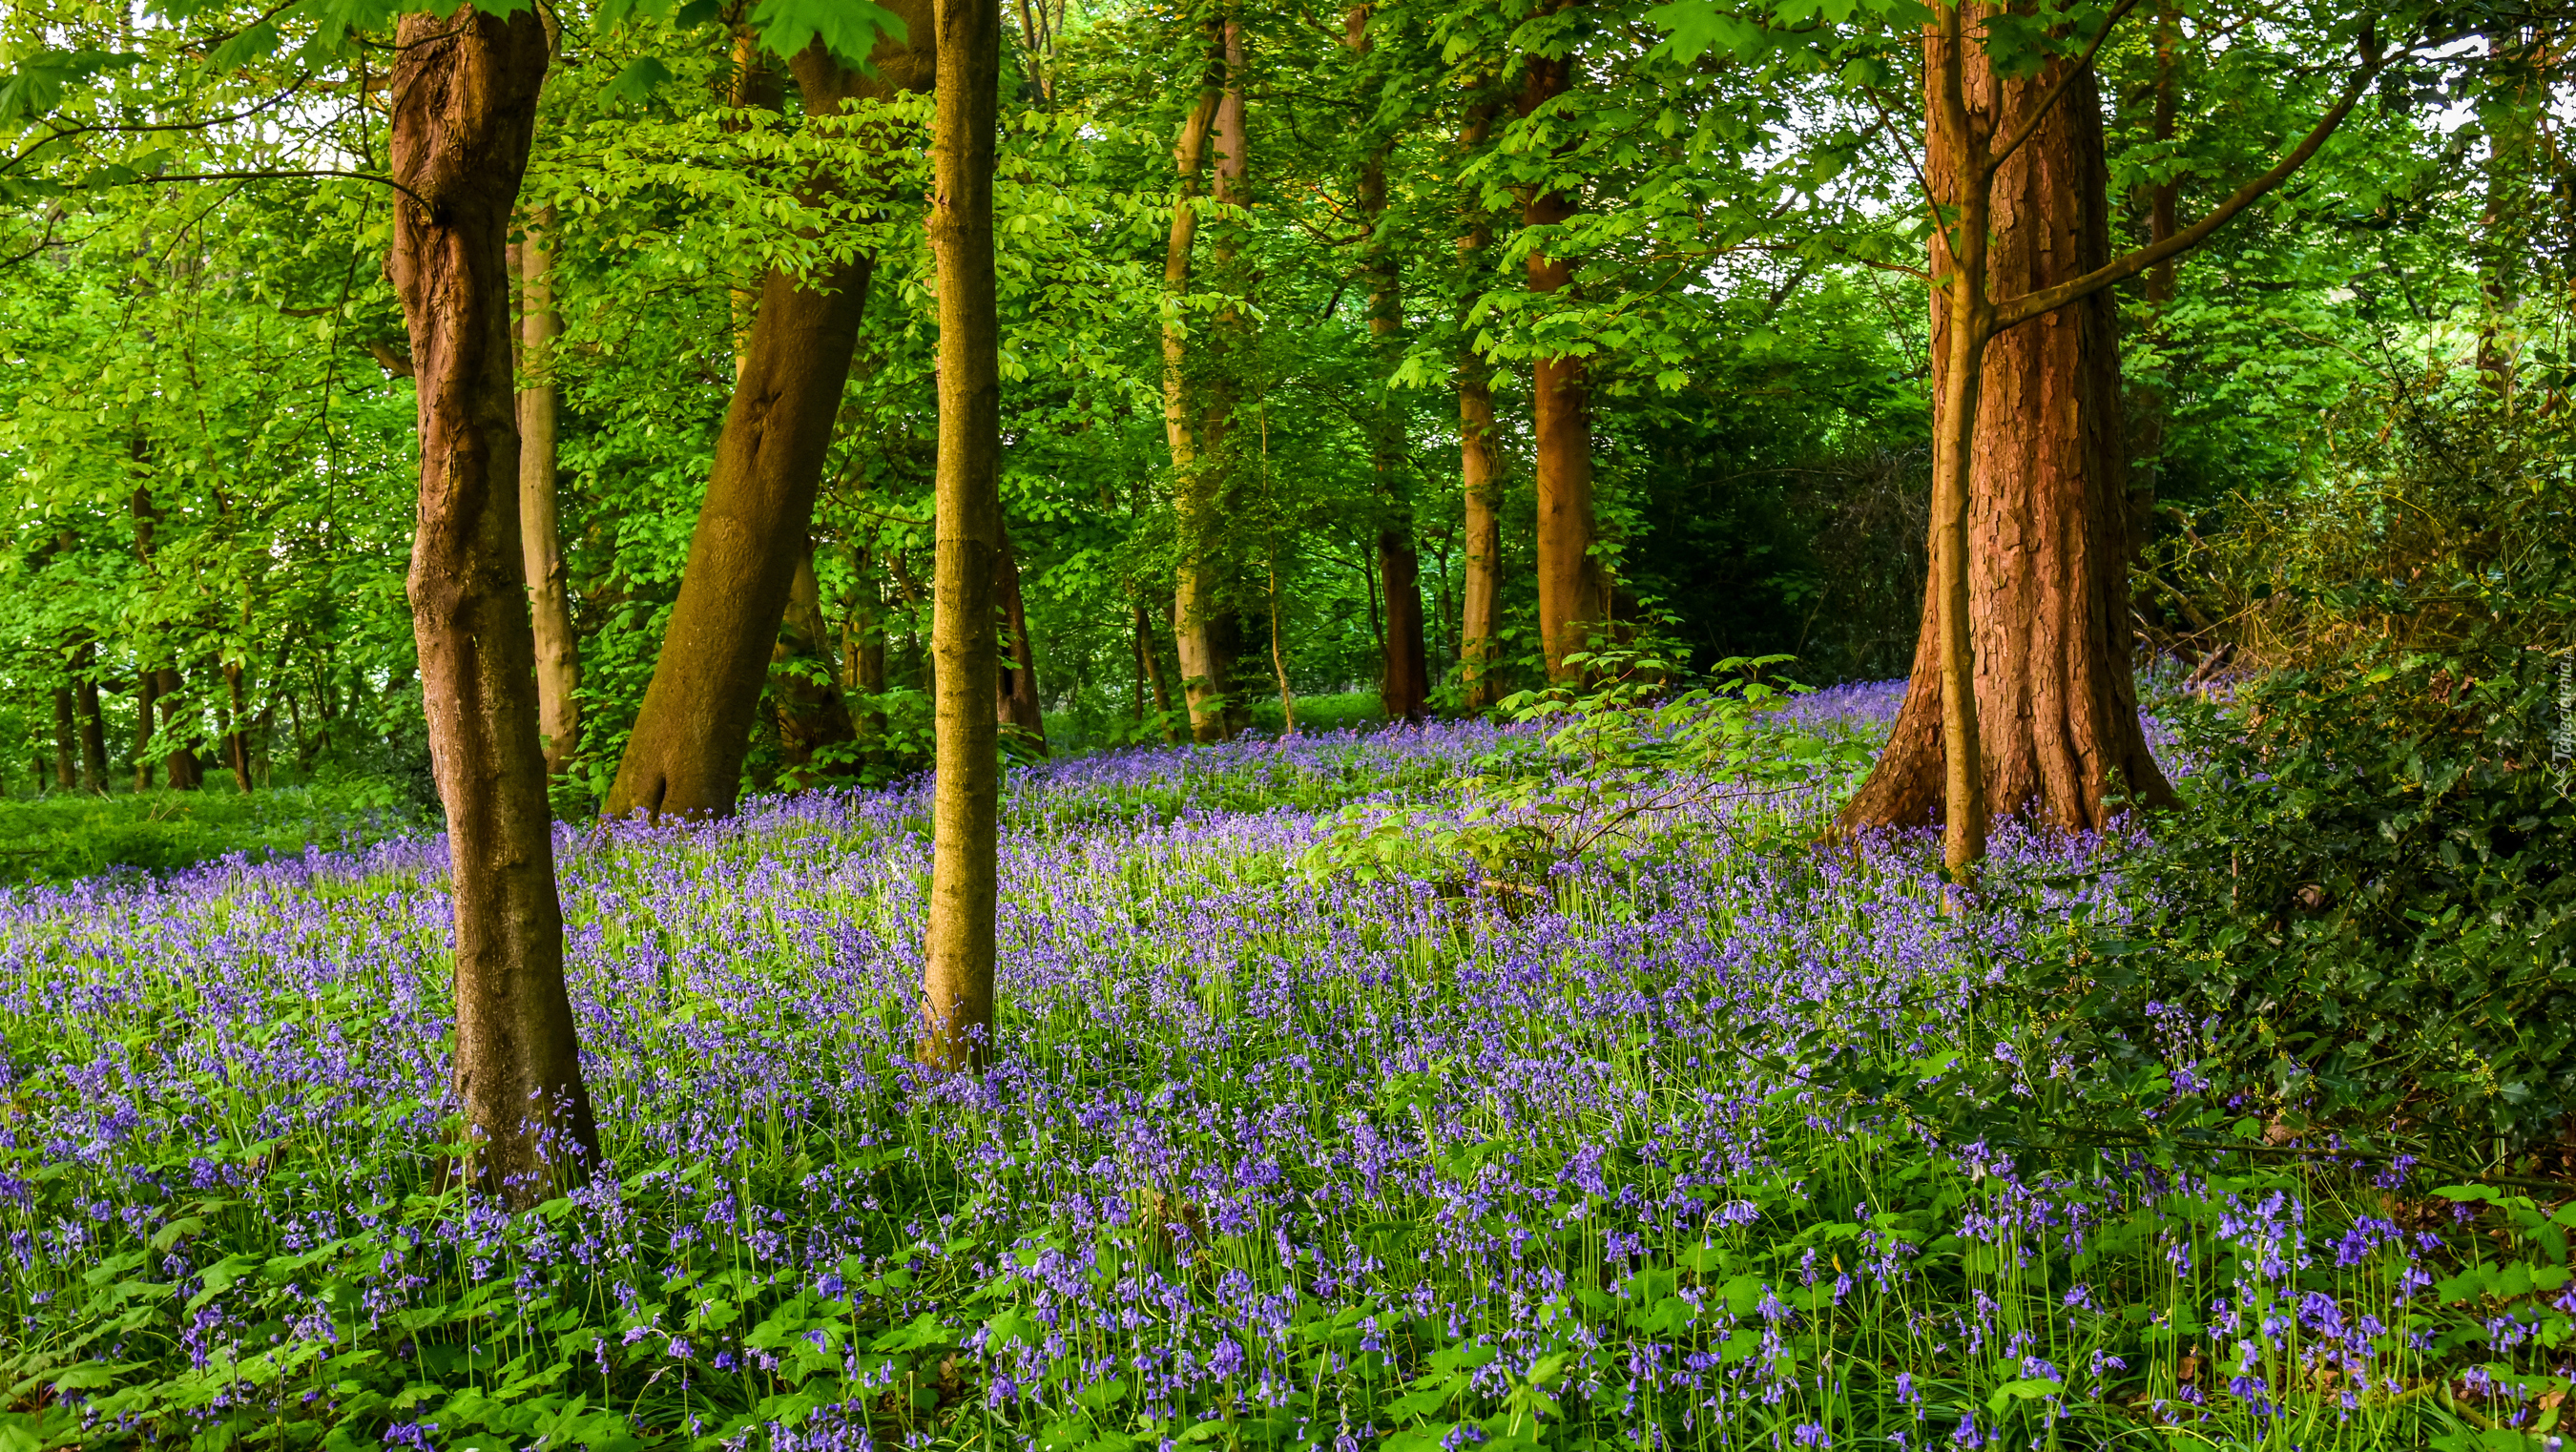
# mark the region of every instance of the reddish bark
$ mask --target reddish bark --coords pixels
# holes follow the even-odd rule
[[[1550,680],[1567,681],[1581,675],[1565,658],[1594,648],[1608,613],[1610,583],[1592,552],[1596,535],[1587,369],[1581,357],[1561,355],[1537,360],[1533,378],[1533,423],[1537,509],[1537,587],[1542,647]],[[1571,87],[1572,58],[1532,56],[1527,62],[1517,111],[1526,119]],[[1527,259],[1528,288],[1534,293],[1554,294],[1572,285],[1572,266],[1558,257],[1534,250]],[[1576,214],[1575,199],[1566,193],[1533,191],[1524,205],[1523,222],[1533,227],[1562,225]]]

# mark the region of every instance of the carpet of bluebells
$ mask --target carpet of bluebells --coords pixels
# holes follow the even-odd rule
[[[1843,1048],[1923,1069],[2013,1052],[1983,986],[2037,924],[2118,919],[2117,844],[2006,835],[1995,872],[2032,911],[1945,918],[1932,842],[1811,847],[1839,782],[1750,802],[1715,794],[1641,822],[1529,889],[1444,865],[1369,877],[1310,870],[1325,823],[1351,807],[1442,803],[1458,779],[1546,749],[1532,729],[1469,723],[1083,756],[1014,771],[1004,806],[1002,1020],[994,1068],[978,1081],[919,1082],[907,1065],[929,851],[919,789],[767,799],[722,825],[559,835],[574,1000],[610,1168],[582,1190],[514,1218],[448,1182],[444,844],[429,839],[0,895],[0,1452],[80,1446],[523,1448],[1459,1448],[2552,1447],[2571,1347],[2564,1232],[2541,1203],[2292,1156],[2183,1164],[2110,1154],[2017,1161],[1831,1081]],[[1806,696],[1782,721],[1866,737],[1894,711],[1888,686]]]

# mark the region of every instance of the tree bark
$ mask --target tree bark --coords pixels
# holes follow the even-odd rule
[[[998,726],[1041,755],[1048,753],[1031,640],[1016,554],[1005,526],[1001,531],[994,585],[1003,623],[1008,629],[1008,653],[1001,663],[996,704]]]
[[[999,491],[999,364],[992,196],[998,103],[1000,14],[998,0],[934,0],[939,56],[929,229],[938,293],[939,435],[933,635],[936,738],[933,795],[933,860],[919,1057],[935,1071],[980,1069],[992,1053],[999,776],[993,692],[998,671],[994,589],[1004,544]]]
[[[154,740],[158,675],[154,670],[137,668],[135,689],[136,728],[132,749],[132,768],[133,790],[139,793],[151,789],[156,758],[152,754]]]
[[[470,1134],[469,1173],[511,1205],[530,1206],[585,1175],[599,1152],[567,995],[521,538],[507,239],[549,57],[546,30],[533,10],[502,19],[463,9],[444,21],[419,12],[403,16],[396,35],[402,50],[391,81],[390,174],[404,186],[387,269],[404,309],[416,372],[421,485],[408,584],[434,773],[447,819],[452,873],[455,976],[454,1085]]]
[[[555,298],[547,235],[554,221],[551,206],[527,217],[516,253],[521,286],[520,334],[522,383],[516,400],[521,443],[518,464],[522,556],[535,644],[539,723],[549,778],[564,777],[579,743],[578,646],[569,611],[568,569],[561,544],[558,513],[558,423],[560,391],[554,375],[554,349],[563,327]]]
[[[1932,576],[1908,696],[1876,768],[1840,818],[1846,827],[1944,823],[1946,860],[1957,878],[1974,868],[1990,821],[2027,813],[2066,829],[2100,829],[2116,785],[2141,802],[2172,799],[2139,724],[2129,645],[2125,468],[2114,301],[2106,288],[1991,338],[1999,299],[2016,299],[2091,273],[2109,260],[2109,209],[2098,96],[2089,69],[2069,78],[2063,57],[2027,81],[1996,78],[1958,10],[1938,10],[1926,41],[1929,186],[1958,209],[1931,256],[1939,287],[1934,320],[1935,460]],[[1991,190],[1976,183],[1996,138],[2019,134],[2062,83],[2063,93],[1994,172]]]
[[[810,547],[797,558],[784,614],[773,653],[770,686],[788,787],[802,790],[818,784],[833,765],[834,748],[851,747],[858,739],[852,718],[838,687]]]
[[[1227,20],[1212,25],[1212,44],[1200,91],[1174,153],[1180,177],[1165,267],[1164,388],[1167,440],[1173,457],[1181,555],[1176,568],[1173,620],[1177,661],[1193,739],[1213,743],[1230,735],[1233,653],[1210,544],[1221,502],[1223,462],[1220,456],[1228,409],[1223,390],[1191,379],[1186,330],[1177,305],[1189,286],[1197,218],[1198,175],[1211,131],[1217,142],[1215,199],[1237,207],[1248,202],[1239,25]],[[1212,334],[1226,330],[1223,318],[1212,321]]]
[[[800,556],[865,306],[874,258],[864,255],[822,270],[810,285],[781,270],[767,274],[674,605],[650,685],[601,814],[721,816],[733,809],[752,724]],[[932,80],[930,0],[897,0],[888,7],[905,20],[910,44],[881,38],[874,53],[874,80],[840,68],[818,44],[798,56],[792,66],[809,113],[834,113],[850,100],[925,88]],[[826,175],[811,184],[820,193],[837,187]]]
[[[1596,540],[1587,367],[1580,357],[1561,355],[1537,360],[1533,370],[1533,422],[1537,508],[1537,585],[1542,649],[1550,681],[1571,682],[1584,674],[1566,658],[1593,649],[1608,613],[1610,582],[1592,553]],[[1529,57],[1517,110],[1525,119],[1571,88],[1572,57]],[[1534,190],[1524,205],[1523,222],[1530,227],[1560,226],[1576,214],[1575,199],[1566,193]],[[1548,296],[1565,290],[1573,279],[1569,264],[1540,250],[1526,259],[1529,291]]]
[[[223,749],[225,765],[235,776],[237,790],[247,794],[252,788],[250,763],[249,726],[243,665],[236,661],[225,661],[222,666],[227,695]]]

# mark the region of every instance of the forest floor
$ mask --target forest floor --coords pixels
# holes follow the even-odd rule
[[[2089,1066],[2052,1059],[2048,1026],[2010,1017],[1986,991],[2008,958],[2051,952],[2069,923],[2116,924],[2118,843],[2003,835],[1987,915],[1944,917],[1933,843],[1900,837],[1834,853],[1810,845],[1837,783],[1751,802],[1712,794],[1640,820],[1534,884],[1496,881],[1430,854],[1358,872],[1314,852],[1341,825],[1404,805],[1456,811],[1466,782],[1543,763],[1547,737],[1527,727],[1460,724],[1086,755],[1013,772],[1004,809],[1001,1024],[995,1065],[979,1082],[917,1083],[908,1065],[929,844],[916,791],[764,799],[721,825],[559,836],[575,1005],[610,1171],[516,1219],[448,1184],[445,847],[434,839],[0,892],[0,1446],[608,1448],[1517,1446],[2547,1448],[2565,1390],[2566,1280],[2419,1183],[2313,1160],[2181,1162],[2117,1150],[2020,1157],[1946,1133],[1929,1109],[1947,1082],[2038,1105]],[[1823,692],[1793,708],[1814,729],[1865,738],[1893,714],[1892,686]]]

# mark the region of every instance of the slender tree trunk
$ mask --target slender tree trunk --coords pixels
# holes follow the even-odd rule
[[[1175,739],[1172,718],[1173,705],[1157,642],[1154,638],[1149,611],[1140,603],[1134,606],[1135,640],[1141,678],[1150,683],[1155,710],[1162,725],[1161,733],[1167,742]]]
[[[1018,562],[1006,528],[1001,531],[994,586],[1008,634],[1008,649],[1000,671],[996,705],[998,726],[1043,756],[1048,750]]]
[[[933,850],[920,1058],[936,1071],[973,1070],[988,1061],[993,1045],[999,771],[993,693],[998,671],[994,585],[1004,545],[999,494],[999,366],[992,190],[996,151],[1000,14],[997,0],[934,0],[939,57],[929,230],[938,290],[939,435],[934,606],[936,768],[933,790]]]
[[[847,748],[857,741],[854,722],[837,685],[810,547],[797,561],[774,653],[770,685],[788,786],[802,790],[817,784],[831,765],[835,748]]]
[[[1567,683],[1583,674],[1565,658],[1593,649],[1608,613],[1610,583],[1592,552],[1596,539],[1588,380],[1584,360],[1571,354],[1539,359],[1533,369],[1533,422],[1537,508],[1537,585],[1542,648],[1550,680]],[[1572,59],[1532,57],[1527,62],[1518,110],[1526,118],[1571,87]],[[1544,296],[1561,292],[1572,283],[1571,265],[1543,251],[1532,251],[1527,260],[1528,290]],[[1560,226],[1575,215],[1574,198],[1561,192],[1532,192],[1524,206],[1523,221],[1530,227]]]
[[[139,793],[149,790],[153,783],[153,769],[157,760],[154,751],[156,704],[158,673],[148,669],[137,669],[135,686],[136,728],[132,750],[133,790]]]
[[[1201,170],[1210,131],[1219,131],[1218,201],[1229,201],[1225,168],[1242,163],[1242,103],[1233,64],[1240,51],[1233,24],[1211,25],[1212,44],[1199,93],[1174,151],[1179,178],[1164,273],[1163,386],[1167,444],[1172,456],[1181,553],[1175,572],[1173,622],[1177,660],[1194,740],[1215,741],[1225,737],[1231,661],[1220,647],[1219,603],[1206,543],[1212,527],[1219,461],[1212,459],[1218,440],[1207,437],[1201,421],[1216,422],[1215,411],[1200,406],[1207,387],[1192,378],[1187,328],[1179,308],[1190,284]]]
[[[1491,366],[1469,346],[1461,346],[1456,370],[1461,442],[1464,577],[1462,590],[1459,649],[1464,708],[1472,714],[1488,709],[1503,695],[1497,636],[1499,596],[1501,476],[1493,440],[1495,416],[1490,384]],[[1466,205],[1466,224],[1457,243],[1462,265],[1472,270],[1491,239],[1483,211],[1471,196]],[[1458,147],[1463,160],[1483,144],[1494,107],[1481,103],[1471,108]],[[1466,307],[1461,305],[1459,322],[1462,335],[1466,332]]]
[[[64,685],[53,690],[55,745],[53,777],[58,789],[65,792],[75,791],[78,787],[75,740],[77,736],[73,692],[70,686]],[[43,775],[40,770],[36,784],[41,792],[43,784]]]
[[[1935,248],[1935,437],[1932,574],[1909,694],[1876,768],[1841,817],[1847,827],[1944,823],[1946,863],[1962,881],[1982,853],[1988,821],[2025,813],[2074,830],[2104,826],[2115,782],[2148,803],[2171,799],[2138,720],[2129,646],[2124,438],[2120,415],[2114,303],[2107,289],[1992,337],[1998,297],[2015,298],[2080,276],[2109,261],[2109,212],[2098,97],[2090,72],[2077,77],[1985,187],[1975,184],[1995,137],[2011,134],[2063,76],[2064,59],[2025,81],[1998,80],[1955,9],[1937,9],[1926,39],[1929,185],[1958,209]]]
[[[1401,282],[1398,258],[1384,231],[1388,196],[1386,169],[1393,139],[1381,137],[1363,156],[1358,191],[1359,209],[1368,229],[1361,256],[1368,282],[1367,319],[1378,365],[1377,394],[1369,410],[1368,437],[1380,518],[1375,544],[1379,584],[1387,603],[1387,625],[1381,655],[1381,706],[1390,721],[1419,721],[1427,715],[1429,686],[1412,493],[1404,468],[1404,420],[1387,387],[1401,359]],[[1345,44],[1356,59],[1368,55],[1370,6],[1358,4],[1345,13]]]
[[[227,661],[222,666],[227,692],[226,727],[223,747],[226,767],[235,775],[237,790],[247,794],[252,788],[248,734],[249,724],[243,666],[239,662]]]
[[[554,350],[562,329],[554,291],[548,237],[554,221],[551,206],[528,217],[516,252],[521,285],[520,331],[522,383],[516,400],[521,445],[518,464],[521,547],[535,643],[539,721],[549,777],[565,776],[579,741],[578,646],[569,611],[568,570],[560,538],[557,495],[559,387],[554,375]]]
[[[1281,588],[1274,541],[1269,558],[1268,581],[1268,606],[1271,661],[1283,712],[1283,736],[1296,734],[1297,726],[1293,693],[1285,661],[1283,620],[1284,598]]]
[[[183,743],[194,733],[198,714],[186,698],[184,680],[177,668],[164,666],[158,672],[158,699],[164,745],[165,784],[173,790],[192,791],[202,789],[203,768],[193,748]]]
[[[801,553],[865,305],[874,258],[862,256],[821,270],[809,283],[784,270],[767,274],[656,668],[602,813],[699,816],[728,814],[735,803],[751,728]],[[881,39],[874,54],[875,80],[841,69],[817,43],[792,63],[808,113],[835,113],[849,100],[925,88],[933,77],[929,0],[896,0],[889,7],[906,22],[910,45]],[[811,185],[827,195],[837,184],[819,175]]]
[[[471,1174],[512,1205],[531,1205],[584,1176],[599,1150],[563,974],[564,944],[557,893],[521,541],[507,239],[548,61],[548,37],[534,10],[503,19],[463,9],[447,20],[413,12],[398,23],[388,170],[404,186],[387,269],[403,304],[416,371],[421,487],[408,583],[434,772],[448,824],[454,918],[454,1088],[469,1130]]]
[[[94,795],[107,795],[109,765],[99,689],[95,676],[97,651],[94,642],[84,641],[74,655],[74,690],[84,789]]]

